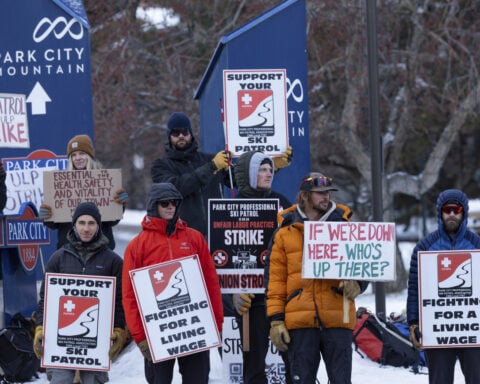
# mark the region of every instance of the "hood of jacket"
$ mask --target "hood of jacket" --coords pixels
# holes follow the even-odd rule
[[[178,218],[179,212],[179,208],[183,199],[181,194],[175,187],[172,183],[153,183],[147,193],[147,215],[153,217],[159,218],[157,205],[159,201],[166,200],[178,200],[180,201],[176,207],[174,215],[172,219],[167,221],[167,233],[172,234],[175,228],[175,224]]]
[[[437,199],[436,207],[438,227],[440,232],[442,236],[448,236],[444,228],[442,214],[442,206],[449,202],[454,202],[463,206],[463,218],[457,233],[454,237],[462,239],[467,229],[468,215],[469,208],[468,199],[465,193],[460,190],[456,189],[449,189],[442,192]]]
[[[273,162],[269,156],[257,151],[245,152],[240,156],[234,168],[235,180],[239,193],[240,197],[255,198],[265,198],[269,196],[271,192],[271,189],[257,189],[257,183],[258,173],[261,163],[265,160],[269,161],[273,169],[274,167]]]

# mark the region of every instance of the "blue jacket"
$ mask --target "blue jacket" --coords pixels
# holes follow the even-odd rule
[[[425,237],[419,241],[414,249],[411,257],[408,286],[407,305],[407,319],[409,324],[418,323],[419,319],[418,280],[418,251],[438,251],[457,250],[480,249],[480,236],[473,232],[467,229],[468,213],[468,198],[462,191],[455,189],[450,189],[442,192],[438,197],[436,207],[437,215],[438,229]],[[464,213],[462,222],[454,238],[451,239],[444,228],[441,209],[443,205],[450,201],[455,201],[463,206]]]

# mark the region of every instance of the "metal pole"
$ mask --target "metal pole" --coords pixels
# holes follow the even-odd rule
[[[378,84],[378,74],[377,35],[376,26],[377,22],[376,13],[376,0],[367,0],[367,31],[368,53],[368,73],[369,95],[369,118],[371,137],[371,161],[372,183],[373,219],[376,222],[383,222],[382,178],[383,160],[381,155],[382,151],[382,143],[379,125],[379,107]],[[376,312],[386,315],[385,298],[385,289],[383,281],[375,283],[375,298]]]

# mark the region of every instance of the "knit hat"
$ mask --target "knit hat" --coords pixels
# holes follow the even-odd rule
[[[91,140],[88,135],[77,135],[71,139],[68,143],[67,148],[67,155],[70,156],[73,152],[77,151],[81,151],[87,153],[90,157],[95,158],[95,151]]]
[[[192,135],[193,136],[191,128],[191,123],[188,117],[184,113],[180,112],[174,112],[170,117],[167,123],[167,131],[168,137],[170,137],[171,131],[176,128],[187,128],[191,136]]]
[[[91,202],[83,202],[78,205],[73,214],[72,219],[72,223],[75,224],[78,218],[83,215],[89,215],[93,217],[99,226],[101,225],[101,215],[95,203]]]
[[[314,191],[318,192],[335,191],[339,191],[333,183],[333,179],[322,174],[317,172],[312,172],[302,177],[299,190],[304,191]]]

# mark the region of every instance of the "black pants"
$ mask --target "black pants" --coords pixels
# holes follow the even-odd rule
[[[145,363],[145,378],[149,384],[172,384],[175,360],[178,360],[179,370],[182,377],[182,384],[208,384],[208,380],[210,368],[209,350],[200,352],[185,356],[160,362],[155,364],[144,359]]]
[[[290,373],[294,384],[311,384],[315,383],[321,357],[323,357],[330,384],[351,384],[352,360],[352,345],[353,331],[345,328],[330,328],[321,330],[317,328],[306,328],[304,329],[295,329],[289,331],[291,340],[288,349],[288,359],[290,363]]]
[[[476,384],[480,383],[480,348],[440,348],[438,349],[426,349],[425,354],[428,368],[429,380],[430,384],[454,384],[454,378],[455,366],[457,359],[459,360],[462,372],[465,378],[465,384]]]

